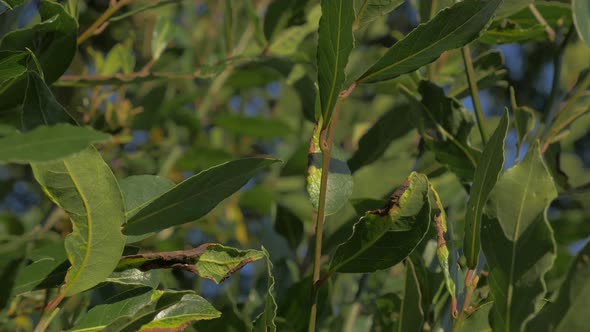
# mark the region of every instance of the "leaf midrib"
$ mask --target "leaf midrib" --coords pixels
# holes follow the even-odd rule
[[[401,63],[408,61],[425,52],[444,41],[445,41],[457,31],[462,29],[465,26],[469,24],[472,20],[480,15],[480,13],[487,9],[487,6],[484,7],[464,23],[459,26],[444,37],[436,42],[417,52],[398,61],[393,63],[363,77],[363,76],[357,80],[359,83],[367,80],[367,79],[377,75],[396,66],[397,66]],[[428,22],[422,24],[405,37],[404,40],[408,38],[415,33],[420,26],[427,26]],[[400,75],[399,74],[390,78],[390,80]],[[391,49],[393,49],[394,45]]]

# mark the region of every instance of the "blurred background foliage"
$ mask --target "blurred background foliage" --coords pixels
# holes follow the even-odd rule
[[[307,314],[308,307],[300,303],[306,283],[302,281],[309,271],[313,210],[305,191],[305,173],[316,108],[315,65],[319,3],[311,0],[280,0],[216,1],[183,0],[179,1],[131,1],[111,16],[100,32],[81,43],[68,70],[51,87],[57,99],[79,122],[113,134],[114,142],[101,146],[101,152],[118,178],[139,174],[159,174],[177,183],[211,166],[244,156],[271,155],[285,162],[257,176],[205,218],[146,238],[140,244],[144,250],[161,251],[189,248],[213,241],[241,248],[267,247],[274,265],[279,307],[279,323],[292,322]],[[445,53],[426,69],[388,82],[359,86],[343,106],[335,141],[353,172],[354,192],[346,207],[326,220],[324,254],[329,255],[350,233],[351,226],[365,211],[379,206],[413,169],[427,174],[443,197],[457,244],[463,239],[466,193],[460,180],[438,163],[421,142],[407,100],[397,87],[400,83],[415,93],[420,77],[427,77],[472,110],[459,49]],[[532,137],[542,129],[542,122],[555,116],[549,111],[573,88],[581,72],[589,66],[590,50],[572,31],[572,17],[566,0],[560,13],[560,3],[535,1],[541,11],[547,6],[547,19],[565,46],[550,41],[526,8],[507,18],[500,17],[472,48],[478,76],[486,79],[480,95],[489,133],[494,129],[504,109],[527,108]],[[559,250],[557,262],[547,279],[549,290],[557,288],[571,260],[590,235],[590,113],[576,119],[561,142],[551,145],[545,158],[560,182],[559,195],[548,212]],[[320,313],[322,326],[331,330],[368,331],[375,307],[395,303],[386,299],[402,291],[404,277],[402,266],[367,275],[341,274],[326,288]],[[42,220],[51,230],[27,249],[54,244],[71,231],[69,221],[59,214],[34,183],[29,166],[1,165],[0,170],[0,235],[19,236],[30,233]],[[158,271],[161,284],[170,288],[195,289],[224,313],[224,319],[198,323],[194,327],[214,331],[241,331],[249,327],[251,316],[261,304],[267,280],[263,263],[248,265],[221,286],[179,271]],[[347,69],[348,77],[357,77],[379,58],[387,48],[450,1],[437,1],[437,8],[430,8],[431,1],[398,1],[393,11],[357,25],[354,48]],[[0,322],[10,330],[28,330],[37,316],[25,314],[43,303],[44,292],[34,292],[13,303],[0,302],[12,314],[19,313],[15,320]],[[79,19],[79,32],[84,31],[110,7],[108,0],[60,1],[71,15]],[[80,303],[99,303],[117,291],[113,285],[69,298],[61,324],[68,328]],[[12,24],[25,28],[39,22],[38,1],[28,1]],[[507,169],[523,156],[529,144],[517,147],[518,133],[511,127],[506,147]],[[433,241],[425,247],[426,266],[436,273]],[[23,262],[1,254],[4,275]],[[0,132],[13,130],[11,117],[3,115]],[[481,148],[479,135],[473,129],[471,140],[475,148]],[[370,128],[375,128],[373,139],[361,140]],[[5,32],[7,21],[0,21],[0,35]],[[431,275],[441,281],[441,273]],[[511,99],[510,86],[516,91]]]

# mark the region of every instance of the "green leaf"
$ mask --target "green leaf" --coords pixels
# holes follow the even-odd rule
[[[465,220],[464,252],[467,260],[467,266],[471,269],[476,269],[478,262],[480,250],[480,241],[481,221],[483,210],[489,195],[495,185],[502,170],[504,162],[504,147],[509,125],[509,119],[508,112],[506,109],[495,131],[487,143],[479,160],[476,168],[474,178],[466,211]]]
[[[24,164],[34,162],[41,162],[54,160],[63,158],[80,151],[92,144],[110,139],[110,135],[96,131],[88,127],[79,127],[66,124],[60,124],[50,127],[44,126],[40,126],[28,132],[6,136],[0,139],[0,162],[17,163]]]
[[[535,0],[503,0],[496,13],[497,17],[500,18],[506,17],[514,14],[524,9],[531,3]]]
[[[348,161],[348,165],[352,173],[364,166],[372,163],[378,160],[385,152],[392,142],[408,133],[413,127],[410,121],[410,113],[412,109],[408,104],[402,104],[393,108],[380,117],[374,124],[360,139],[358,143],[358,149]]]
[[[381,59],[366,71],[357,81],[361,83],[372,83],[392,79],[406,73],[412,72],[425,65],[434,61],[445,51],[461,47],[476,39],[479,35],[480,31],[484,29],[502,0],[493,0],[483,1],[477,0],[467,0],[455,4],[451,7],[441,11],[432,19],[426,23],[420,25],[404,38],[392,46]]]
[[[4,83],[9,80],[12,80],[20,76],[26,72],[26,67],[20,63],[26,56],[28,54],[24,52],[4,51],[0,51],[0,92],[5,88]]]
[[[336,213],[346,204],[353,190],[353,180],[349,169],[343,157],[343,153],[337,146],[333,146],[330,161],[326,195],[325,212],[326,216]],[[323,154],[319,146],[320,140],[321,124],[315,127],[311,142],[308,156],[307,183],[306,188],[313,206],[316,211],[319,207],[319,201],[323,160]]]
[[[223,200],[241,188],[253,176],[262,169],[278,161],[274,159],[258,158],[246,158],[229,162],[210,168],[195,175],[184,181],[152,201],[134,214],[124,226],[124,233],[128,235],[140,235],[196,220],[204,216]]]
[[[301,25],[293,26],[278,33],[269,47],[269,54],[281,56],[289,56],[296,52],[303,40],[311,33],[317,30],[320,18],[322,14],[320,6],[316,5],[310,10],[306,16],[306,23]]]
[[[402,0],[354,0],[355,4],[356,17],[353,26],[353,30],[361,29],[374,20],[389,13],[399,6],[405,2]]]
[[[556,250],[552,231],[546,217],[546,211],[550,203],[557,195],[556,189],[548,170],[543,161],[538,144],[535,144],[529,151],[522,162],[502,174],[491,194],[483,217],[481,235],[482,247],[488,261],[490,291],[494,301],[491,311],[491,326],[495,332],[520,331],[524,324],[535,312],[546,291],[544,275],[551,267],[556,255]]]
[[[502,52],[495,50],[490,50],[479,55],[473,60],[473,64],[478,88],[482,90],[496,86],[502,85],[507,83],[503,79],[506,75],[507,71],[504,67],[504,61]],[[451,97],[462,99],[470,95],[470,91],[464,70],[462,67],[455,75],[447,94]]]
[[[78,26],[76,20],[68,14],[61,5],[49,0],[41,0],[39,6],[40,22],[30,27],[13,31],[0,38],[0,50],[6,50],[23,51],[27,48],[30,48],[38,58],[44,73],[45,79],[48,85],[57,80],[66,70],[69,66],[73,58],[76,51],[77,42],[76,42]]]
[[[526,331],[549,331],[553,332],[582,331],[587,329],[587,320],[588,316],[587,312],[590,296],[590,243],[587,243],[583,249],[579,252],[573,262],[565,279],[558,292],[557,298],[553,301],[546,304],[533,320],[526,325]]]
[[[124,248],[125,238],[121,233],[120,227],[125,221],[124,205],[118,185],[112,172],[100,155],[93,147],[58,162],[37,163],[32,164],[35,177],[49,197],[69,214],[72,221],[73,232],[66,238],[65,243],[68,259],[72,265],[68,271],[62,292],[68,296],[84,291],[96,285],[109,276],[116,266]]]
[[[330,271],[337,272],[366,273],[387,268],[400,262],[411,253],[420,242],[428,230],[430,222],[430,205],[428,199],[428,179],[424,175],[412,172],[403,185],[395,191],[386,207],[382,209],[367,212],[354,226],[352,236],[337,248],[330,264]]]
[[[245,135],[253,137],[270,139],[275,138],[281,138],[289,136],[293,131],[290,126],[280,120],[261,117],[250,117],[232,114],[224,114],[216,117],[213,121],[214,124],[225,129],[229,132],[241,135]]]
[[[579,36],[585,42],[586,46],[590,47],[590,2],[587,0],[572,0],[572,6],[573,20]]]
[[[67,271],[70,266],[65,249],[62,243],[56,243],[40,247],[32,251],[28,258],[33,261],[18,272],[14,289],[13,290],[13,295],[21,294],[28,291],[40,289],[55,288],[62,284],[65,278]]]
[[[286,239],[287,243],[292,250],[296,250],[303,239],[304,231],[304,227],[303,223],[299,217],[286,207],[278,204],[277,209],[275,223],[274,227],[275,231]]]
[[[317,53],[318,75],[318,80],[321,112],[323,119],[323,127],[325,128],[329,125],[334,107],[336,103],[345,78],[344,70],[348,61],[348,58],[353,47],[353,39],[352,28],[354,17],[353,0],[321,0],[322,15],[319,24],[319,32]]]
[[[415,264],[409,256],[406,260],[406,276],[403,294],[400,309],[400,316],[397,325],[396,331],[421,331],[424,320],[424,316],[425,314],[421,306],[422,301],[422,297],[420,281],[417,273]]]
[[[166,252],[148,253],[124,256],[120,260],[117,266],[117,271],[121,271],[132,268],[136,268],[142,271],[154,269],[177,268],[183,269],[193,273],[203,278],[209,279],[217,283],[221,283],[248,263],[264,258],[265,254],[263,252],[255,250],[240,250],[218,244],[207,243],[193,249]]]
[[[310,308],[312,304],[311,296],[313,283],[311,274],[307,277],[303,278],[291,286],[283,293],[279,295],[278,316],[281,317],[277,321],[279,331],[291,331],[295,332],[302,331],[307,331],[310,317]],[[331,284],[329,279],[324,286],[319,289],[317,304],[318,311],[317,316],[320,317],[330,310],[330,300]]]
[[[277,331],[277,327],[275,323],[277,312],[277,304],[274,297],[273,292],[274,292],[275,280],[272,274],[272,270],[273,266],[270,260],[269,254],[263,246],[262,251],[266,259],[267,267],[268,285],[267,292],[265,296],[265,303],[264,310],[256,319],[253,323],[253,331],[262,331],[260,332],[268,331],[273,332]]]
[[[196,320],[219,318],[220,313],[216,310],[204,299],[190,291],[153,290],[144,287],[131,289],[122,292],[91,309],[78,320],[70,332],[118,331],[134,331],[163,328],[179,330],[180,326],[185,325]]]
[[[20,268],[26,252],[26,237],[6,234],[2,234],[0,241],[0,310],[5,308],[6,305],[10,303],[11,297],[11,293],[14,293],[14,288],[18,287],[19,281],[15,272]]]
[[[169,17],[163,16],[158,16],[152,35],[151,48],[152,58],[154,61],[159,59],[166,47],[169,41],[173,37],[174,31],[174,27]]]
[[[146,286],[154,289],[158,287],[159,283],[159,276],[157,275],[157,271],[150,271],[144,272],[137,269],[126,269],[128,270],[114,272],[104,281],[111,283],[128,286]]]
[[[427,147],[435,153],[436,160],[451,170],[464,182],[468,182],[472,180],[479,153],[469,145],[469,136],[474,123],[473,115],[463,108],[461,103],[455,99],[445,96],[443,89],[428,81],[421,81],[418,89],[423,98],[419,102],[406,88],[401,90],[418,109],[417,127]]]
[[[58,103],[50,89],[36,72],[29,71],[27,75],[28,80],[22,112],[22,126],[24,130],[30,130],[41,125],[55,125],[61,123],[66,123],[75,124],[75,120],[70,115],[63,106]]]
[[[477,305],[474,311],[469,314],[465,319],[463,323],[462,327],[460,331],[467,332],[487,332],[491,331],[491,329],[488,320],[489,314],[492,307],[493,303],[492,301]]]

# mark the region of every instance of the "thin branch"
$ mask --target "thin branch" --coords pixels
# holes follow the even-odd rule
[[[479,95],[477,84],[477,79],[475,74],[472,60],[469,46],[464,46],[462,49],[462,54],[467,76],[468,82],[473,104],[477,123],[481,137],[483,145],[485,145],[487,141],[488,137],[483,123],[484,117],[480,100]]]
[[[77,42],[78,45],[82,43],[88,39],[93,35],[94,35],[107,20],[123,7],[134,1],[132,0],[120,0],[118,1],[111,1],[111,6],[94,22],[93,22],[91,26],[78,37]]]
[[[533,3],[531,3],[527,6],[535,18],[545,29],[549,40],[552,42],[555,40],[555,32],[552,28],[544,18]]]

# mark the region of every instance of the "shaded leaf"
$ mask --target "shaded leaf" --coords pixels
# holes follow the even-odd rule
[[[62,243],[54,243],[38,248],[32,251],[28,258],[33,262],[19,271],[16,280],[15,286],[13,290],[13,296],[28,291],[40,289],[55,288],[61,285],[65,278],[67,271],[70,266],[65,249]]]
[[[490,301],[477,306],[474,311],[469,314],[465,319],[463,323],[462,327],[460,331],[469,332],[486,332],[491,331],[491,329],[488,321],[488,317],[493,304],[494,303]]]
[[[362,28],[374,20],[389,13],[399,6],[405,1],[401,0],[354,0],[356,16],[353,28],[354,30]]]
[[[296,250],[303,239],[304,232],[304,228],[303,223],[299,217],[286,207],[278,204],[276,215],[274,227],[275,231],[279,234],[285,238],[289,246],[292,250]]]
[[[372,83],[392,79],[403,74],[411,72],[435,60],[445,51],[461,47],[477,38],[481,30],[485,28],[501,1],[497,0],[482,1],[478,0],[467,0],[455,4],[451,7],[441,11],[432,19],[426,23],[420,25],[404,38],[392,46],[381,59],[366,71],[357,81],[361,83]]]
[[[121,234],[120,227],[125,221],[124,205],[118,185],[112,172],[100,155],[94,148],[90,148],[58,162],[37,163],[32,165],[35,177],[51,200],[64,209],[69,214],[72,221],[73,231],[65,240],[65,245],[68,259],[72,265],[68,271],[62,292],[67,296],[81,292],[90,288],[101,282],[110,275],[116,266],[125,244],[125,237]]]
[[[420,281],[418,277],[415,264],[409,256],[406,260],[406,276],[404,289],[400,309],[400,316],[397,325],[397,331],[421,331],[424,320],[424,312],[421,306],[422,301],[422,297]]]
[[[464,183],[472,180],[479,152],[471,147],[469,141],[469,136],[474,123],[473,115],[463,108],[461,103],[455,99],[445,96],[443,89],[428,81],[420,81],[419,90],[423,100],[419,101],[412,94],[403,89],[402,90],[418,110],[417,127],[427,147],[434,152],[437,161],[444,165],[457,175]]]
[[[322,15],[319,24],[319,32],[317,53],[318,75],[318,82],[321,112],[323,119],[323,127],[325,128],[329,125],[334,107],[336,103],[345,78],[344,70],[348,61],[348,58],[353,47],[353,39],[352,28],[354,17],[353,0],[322,0],[321,5]]]
[[[173,226],[196,220],[206,214],[224,199],[238,190],[254,175],[262,169],[278,161],[274,159],[256,158],[247,158],[229,162],[210,168],[195,175],[184,181],[152,201],[143,207],[129,219],[128,223],[124,227],[124,233],[130,235],[138,235],[161,230]]]
[[[478,262],[481,244],[480,239],[481,221],[483,210],[489,195],[494,187],[503,168],[504,160],[504,147],[509,125],[509,117],[506,109],[495,131],[486,144],[475,170],[474,180],[470,191],[470,195],[467,205],[465,219],[465,234],[463,248],[469,269],[476,269]]]
[[[211,304],[201,297],[195,294],[187,294],[182,297],[179,302],[159,312],[152,321],[142,326],[141,327],[140,331],[153,332],[165,330],[180,331],[184,330],[191,323],[196,321],[213,319],[221,317],[221,313],[214,308]]]
[[[61,5],[52,1],[45,0],[41,0],[39,6],[39,13],[41,21],[33,26],[9,32],[0,39],[0,50],[6,50],[23,51],[27,48],[31,49],[38,58],[42,68],[46,82],[50,84],[59,78],[66,70],[69,66],[76,51],[77,42],[76,42],[78,26],[76,20],[68,14]]]
[[[273,266],[271,262],[269,254],[263,246],[262,251],[266,260],[267,268],[268,288],[265,297],[265,303],[264,310],[256,319],[253,323],[253,331],[266,331],[275,332],[277,328],[275,321],[277,314],[277,304],[273,295],[274,291],[275,284],[275,280],[272,274],[272,270]]]
[[[75,124],[75,121],[62,105],[58,103],[50,89],[36,72],[29,71],[27,75],[28,82],[24,99],[22,113],[22,124],[23,130],[30,130],[41,125],[55,125],[61,123],[66,123]]]
[[[20,63],[26,56],[28,54],[24,52],[4,51],[0,51],[0,92],[7,87],[4,84],[6,81],[14,79],[20,76],[26,72],[26,67]]]
[[[348,165],[344,162],[342,157],[343,153],[339,150],[337,146],[333,146],[332,148],[327,185],[325,207],[325,215],[327,216],[338,212],[347,202],[353,190],[353,180]],[[320,148],[320,139],[321,125],[316,125],[310,144],[308,155],[307,184],[306,188],[313,206],[316,211],[319,207],[319,202],[323,160],[323,154]]]
[[[213,121],[214,124],[222,128],[226,129],[226,131],[240,135],[245,135],[254,137],[272,139],[270,138],[285,137],[292,133],[292,129],[287,124],[280,120],[276,119],[270,119],[262,117],[252,117],[230,114],[224,114],[216,117]]]
[[[269,53],[272,54],[282,56],[287,56],[295,53],[303,40],[311,33],[316,31],[318,27],[321,14],[321,9],[319,5],[316,5],[310,10],[306,16],[307,20],[305,24],[290,27],[282,31],[275,36],[269,47]]]
[[[587,0],[572,0],[572,8],[573,20],[579,36],[585,43],[587,47],[590,47],[590,2]]]
[[[107,282],[129,286],[145,286],[156,289],[159,284],[159,277],[156,273],[156,271],[150,271],[144,272],[137,269],[126,269],[128,270],[114,272],[104,281]]]
[[[330,264],[330,272],[349,272],[356,273],[371,272],[390,267],[400,262],[411,253],[420,242],[428,230],[430,222],[430,205],[428,201],[428,181],[426,176],[413,172],[402,186],[396,190],[385,208],[368,212],[354,225],[353,232],[349,239],[337,248]]]
[[[201,277],[209,279],[217,283],[222,282],[247,264],[265,257],[263,252],[255,250],[240,250],[218,244],[206,243],[194,249],[152,253],[145,253],[125,256],[121,258],[117,266],[117,270],[121,271],[132,268],[136,268],[142,271],[171,268],[183,269]]]
[[[110,135],[96,131],[91,128],[74,126],[67,124],[61,124],[50,127],[44,126],[37,127],[31,131],[20,134],[16,134],[0,138],[0,162],[7,162],[24,164],[34,162],[41,162],[54,160],[63,158],[80,151],[92,144],[110,139]]]
[[[490,267],[489,278],[490,291],[494,301],[490,316],[493,331],[520,331],[524,324],[535,312],[546,291],[544,276],[552,265],[556,254],[556,250],[552,232],[546,217],[546,211],[550,203],[557,195],[554,183],[542,159],[538,145],[534,145],[529,151],[522,162],[502,174],[490,196],[482,221],[481,238],[482,246]]]
[[[496,12],[497,17],[500,18],[512,15],[524,9],[531,3],[533,3],[533,0],[503,0]]]
[[[506,83],[502,79],[506,76],[507,70],[503,68],[504,64],[503,54],[497,50],[490,50],[479,55],[473,60],[473,64],[478,88],[481,90]],[[448,91],[448,96],[460,99],[469,96],[470,92],[466,76],[463,70],[460,70],[454,78]]]
[[[364,166],[372,163],[380,158],[394,140],[403,136],[409,132],[413,127],[410,121],[410,113],[412,110],[410,106],[406,104],[402,104],[393,108],[380,117],[375,123],[360,139],[358,143],[358,149],[348,161],[348,165],[352,173]]]
[[[526,331],[550,331],[554,332],[563,331],[582,331],[587,329],[587,312],[590,296],[590,243],[587,243],[584,247],[577,255],[572,263],[566,278],[559,290],[557,298],[553,301],[546,304],[533,320],[528,323],[526,327]]]
[[[312,287],[313,283],[311,275],[302,279],[287,289],[286,291],[279,295],[278,315],[281,319],[277,319],[278,330],[293,332],[306,331],[309,323],[311,302]],[[329,311],[330,301],[331,284],[329,280],[319,290],[317,304],[318,311],[317,316],[321,317]]]
[[[26,238],[22,236],[3,234],[0,240],[0,309],[4,309],[4,307],[10,303],[11,297],[11,293],[15,293],[14,289],[18,288],[20,282],[17,278],[17,273],[14,272],[19,269],[26,253]]]

